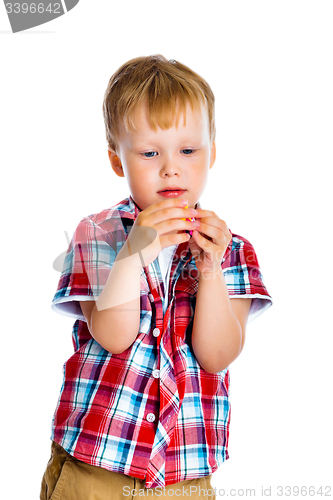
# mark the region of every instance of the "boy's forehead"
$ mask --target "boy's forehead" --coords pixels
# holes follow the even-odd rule
[[[165,110],[165,113],[170,117],[169,120],[165,120],[165,116],[156,117],[156,125],[164,129],[170,128],[174,126],[177,128],[188,123],[189,120],[198,126],[205,125],[209,126],[209,117],[207,105],[200,102],[196,102],[191,105],[191,103],[187,102],[184,111],[177,102],[176,107],[177,108]],[[137,104],[133,109],[129,120],[128,121],[131,126],[127,127],[125,124],[125,129],[129,128],[128,131],[133,132],[138,131],[142,125],[152,128],[155,132],[154,121],[150,113],[149,107],[147,102],[143,102]],[[163,108],[159,114],[163,115]],[[164,126],[167,121],[169,126]],[[173,119],[171,119],[171,115],[173,115]]]

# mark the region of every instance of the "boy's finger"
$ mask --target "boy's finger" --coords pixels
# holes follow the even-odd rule
[[[186,208],[188,200],[171,199],[166,201],[169,203],[161,202],[157,203],[147,208],[144,212],[145,218],[149,216],[150,220],[152,216],[155,224],[167,220],[181,218],[190,218],[195,215],[191,212],[195,209],[190,208]]]
[[[200,227],[211,226],[220,229],[224,232],[229,232],[228,227],[226,223],[222,219],[214,217],[210,217],[202,216],[204,217],[200,218],[200,223],[203,225]]]
[[[185,208],[187,204],[188,206],[188,201],[187,199],[179,198],[168,198],[170,199],[163,200],[152,205],[148,208],[148,210],[149,214],[168,208],[179,207],[181,207]]]
[[[196,217],[201,217],[199,218],[206,217],[210,217],[219,219],[219,218],[213,211],[197,208],[197,213]]]

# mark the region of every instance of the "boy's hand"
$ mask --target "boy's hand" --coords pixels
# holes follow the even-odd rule
[[[135,259],[135,265],[143,266],[147,266],[156,259],[162,249],[172,245],[177,245],[189,240],[189,236],[185,231],[198,227],[198,223],[182,219],[198,217],[198,211],[190,208],[184,208],[188,204],[187,200],[176,198],[170,198],[154,204],[141,211],[135,221],[128,237],[126,243],[118,254],[120,259],[139,253],[140,259]],[[174,232],[174,234],[169,233]]]
[[[220,270],[223,257],[227,247],[232,238],[232,236],[225,221],[221,220],[214,212],[207,210],[197,209],[200,222],[198,229],[193,231],[192,236],[189,242],[191,252],[195,260],[199,273],[212,273]]]

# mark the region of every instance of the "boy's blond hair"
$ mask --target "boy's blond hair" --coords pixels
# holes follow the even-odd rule
[[[156,130],[158,126],[163,129],[169,129],[183,112],[185,118],[186,104],[190,104],[193,110],[203,103],[208,111],[211,141],[215,140],[215,102],[214,95],[208,83],[196,73],[186,66],[174,60],[168,61],[162,54],[144,57],[140,57],[130,60],[119,68],[110,79],[104,96],[103,111],[107,140],[109,149],[117,152],[117,145],[120,133],[121,123],[128,130],[135,130],[135,125],[133,120],[134,112],[139,104],[144,103],[148,105],[148,120],[152,129]]]

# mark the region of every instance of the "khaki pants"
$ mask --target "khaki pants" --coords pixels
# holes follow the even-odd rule
[[[143,480],[90,465],[78,460],[70,455],[57,443],[52,442],[51,449],[51,456],[42,479],[40,500],[134,500],[143,498],[152,499],[186,498],[190,500],[217,500],[210,482],[211,475],[195,479],[182,481],[162,488],[145,488],[145,480]]]

